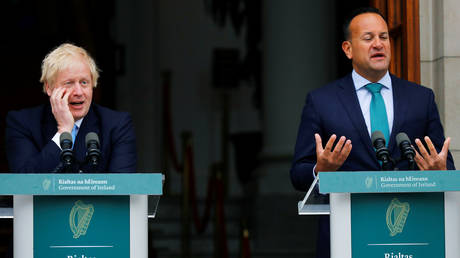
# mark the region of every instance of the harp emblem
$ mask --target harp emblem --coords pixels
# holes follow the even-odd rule
[[[75,203],[71,210],[70,214],[69,219],[70,228],[73,234],[73,239],[78,239],[82,235],[86,235],[86,232],[91,221],[92,216],[94,212],[94,208],[92,204],[86,204],[79,200],[75,202]]]
[[[367,189],[371,188],[373,184],[373,178],[369,176],[367,177],[366,177],[365,181],[365,185]]]
[[[406,220],[410,210],[410,206],[408,202],[401,203],[397,198],[394,198],[391,202],[387,209],[386,216],[386,220],[387,226],[390,232],[390,236],[394,236],[400,233],[402,233],[405,225]]]
[[[43,190],[48,191],[50,187],[51,183],[51,180],[47,179],[44,179],[42,183]]]

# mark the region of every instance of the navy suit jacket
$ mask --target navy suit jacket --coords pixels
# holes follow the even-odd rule
[[[303,111],[296,144],[294,159],[290,173],[292,182],[295,188],[302,191],[307,191],[313,180],[313,168],[316,163],[316,146],[314,134],[319,133],[324,145],[332,134],[339,136],[344,136],[352,141],[352,149],[347,159],[339,169],[341,171],[375,171],[380,170],[380,165],[376,157],[359,103],[351,74],[344,77],[325,86],[315,90],[308,94]],[[416,137],[422,140],[424,136],[429,136],[438,151],[442,148],[445,138],[438,111],[432,90],[414,83],[403,80],[391,75],[393,92],[394,114],[393,126],[388,147],[391,155],[394,160],[400,159],[400,151],[395,138],[398,133],[405,132],[413,144]],[[408,170],[408,161],[398,161],[396,167],[400,170]],[[449,151],[447,162],[447,169],[455,169],[452,156]]]
[[[7,116],[6,138],[7,156],[11,173],[49,173],[57,167],[60,161],[61,150],[52,139],[57,131],[57,123],[52,113],[50,104],[46,104],[37,107],[15,111],[10,111]],[[95,104],[92,104],[79,129],[73,149],[76,160],[84,162],[86,154],[85,137],[87,133],[94,132],[99,136],[101,155],[101,159],[96,170],[91,170],[87,164],[79,167],[83,172],[93,171],[100,172],[136,172],[136,149],[134,127],[129,113],[114,111]]]

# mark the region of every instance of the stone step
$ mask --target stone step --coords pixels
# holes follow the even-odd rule
[[[274,252],[264,252],[250,251],[251,258],[315,258],[316,254],[313,252],[307,250],[294,252],[291,250],[282,250]],[[177,251],[162,250],[158,250],[156,254],[156,258],[176,258],[181,257],[181,253]],[[215,258],[214,253],[204,252],[197,252],[199,251],[191,253],[191,258]],[[237,252],[229,252],[229,258],[240,258],[241,256],[238,250]]]
[[[251,257],[278,258],[315,257],[316,231],[318,216],[298,216],[297,211],[297,202],[303,197],[295,195],[263,195],[253,199],[244,211],[249,215],[251,250]],[[160,202],[157,217],[149,222],[149,228],[153,237],[152,243],[155,248],[158,257],[181,257],[181,245],[180,198],[163,198]],[[240,249],[240,221],[242,210],[239,199],[233,199],[226,202],[225,212],[226,218],[227,241],[230,257],[239,257]],[[193,223],[191,229],[191,247],[192,257],[214,257],[213,215],[212,214],[207,230],[201,235],[196,235]],[[201,216],[203,211],[204,201],[199,201]]]
[[[150,221],[149,226],[149,230],[153,233],[155,237],[167,238],[169,239],[177,237],[180,237],[182,230],[182,226],[179,220],[173,221],[171,220],[166,222],[163,220],[159,220],[154,222]],[[230,220],[232,221],[227,220],[226,227],[227,237],[238,237],[240,233],[241,228],[240,226],[240,222],[235,220]],[[205,231],[200,234],[197,233],[194,223],[190,223],[190,231],[192,236],[212,236],[214,233],[214,222],[212,217],[206,227]]]
[[[191,241],[190,246],[190,250],[192,254],[214,254],[214,240],[213,236],[208,237],[194,236]],[[181,244],[180,239],[177,241],[172,241],[168,239],[157,238],[153,240],[153,245],[158,255],[159,254],[167,255],[170,254],[180,254]],[[229,251],[234,252],[239,252],[240,248],[240,238],[228,238],[227,241],[227,247]]]
[[[159,202],[155,220],[162,219],[180,219],[181,213],[181,201],[180,197],[162,197]],[[224,203],[225,219],[239,219],[242,211],[241,212],[242,208],[238,199],[232,199],[228,200],[225,200]],[[205,209],[206,204],[205,200],[199,199],[197,202],[197,206],[199,217],[203,216]],[[215,203],[211,203],[211,214],[215,213]]]
[[[159,200],[158,211],[155,218],[149,220],[149,230],[152,237],[151,243],[154,247],[158,257],[180,257],[181,243],[181,232],[182,228],[181,221],[181,201],[180,197],[166,197]],[[191,251],[197,257],[212,257],[214,250],[214,207],[212,207],[210,217],[205,231],[201,234],[197,234],[193,220],[190,225],[191,232],[191,241],[190,245]],[[232,252],[237,252],[240,247],[240,209],[238,200],[227,200],[224,205],[226,228],[226,232],[228,249]],[[197,202],[200,219],[204,214],[205,200],[198,200]]]
[[[182,228],[181,221],[181,207],[180,209],[181,202],[179,197],[165,197],[160,200],[157,213],[154,219],[149,219],[149,228],[154,234],[156,236],[170,239],[176,237],[180,238]],[[238,205],[238,201],[226,201],[224,208],[227,234],[229,237],[238,236],[240,231],[240,208]],[[208,235],[212,235],[214,231],[214,210],[212,207],[206,230],[201,234]],[[199,217],[202,218],[204,214],[205,202],[204,200],[197,201]],[[197,235],[193,219],[191,219],[190,226],[192,235]]]

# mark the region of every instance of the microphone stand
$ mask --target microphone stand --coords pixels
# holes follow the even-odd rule
[[[411,160],[408,160],[409,166],[409,170],[415,170],[415,161],[413,159],[409,159]]]
[[[52,173],[61,173],[64,167],[63,163],[62,162],[58,162],[60,163],[52,170]]]
[[[395,170],[395,162],[391,157],[387,148],[381,148],[376,151],[376,155],[378,160],[381,161],[381,167],[382,171],[390,171]]]
[[[392,171],[396,170],[395,164],[393,160],[386,160],[386,162],[382,162],[382,171]]]

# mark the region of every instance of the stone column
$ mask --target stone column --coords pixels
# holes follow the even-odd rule
[[[424,0],[420,0],[420,20],[421,78],[422,84],[433,89],[436,95],[436,99],[446,135],[452,138],[450,149],[456,161],[460,161],[460,132],[458,128],[460,124],[460,46],[457,42],[460,42],[460,15],[457,13],[460,8],[460,2],[456,0],[442,0],[438,1]]]
[[[293,154],[300,117],[307,92],[323,85],[336,78],[336,48],[340,47],[336,42],[335,4],[333,0],[319,1],[294,0],[290,1],[268,0],[263,2],[263,68],[263,83],[264,141],[263,158],[264,164],[260,170],[261,175],[260,188],[261,193],[282,192],[293,192],[289,177],[289,170]]]

